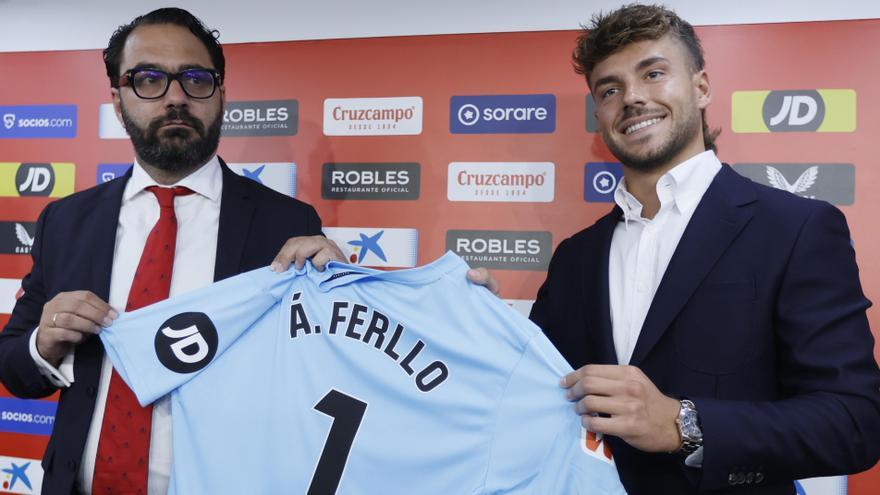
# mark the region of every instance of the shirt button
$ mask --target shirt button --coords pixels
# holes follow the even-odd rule
[[[71,472],[75,472],[77,467],[77,462],[74,460],[70,460],[67,462],[67,466],[68,468]]]
[[[88,396],[94,399],[97,395],[97,387],[93,386],[89,386],[86,391]]]

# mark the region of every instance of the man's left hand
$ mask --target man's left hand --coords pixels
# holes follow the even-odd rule
[[[648,452],[672,452],[679,448],[681,441],[675,421],[678,415],[680,405],[678,401],[663,394],[639,368],[632,366],[610,365],[587,365],[565,376],[561,385],[568,389],[567,398],[576,402],[576,410],[581,416],[583,426],[590,431],[619,437],[637,449]]]
[[[274,259],[270,266],[275,272],[282,272],[287,270],[292,262],[297,269],[301,268],[310,258],[314,267],[322,272],[329,261],[346,262],[345,257],[334,241],[320,235],[314,236],[301,236],[288,239]]]

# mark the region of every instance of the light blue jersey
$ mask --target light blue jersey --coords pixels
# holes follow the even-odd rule
[[[122,316],[100,335],[114,366],[144,405],[171,393],[173,425],[173,464],[170,494],[384,494],[444,495],[475,494],[598,495],[624,493],[615,468],[600,442],[586,434],[558,382],[571,368],[535,325],[484,289],[466,281],[467,264],[449,252],[433,263],[420,268],[386,272],[332,262],[323,273],[310,266],[278,275],[267,268],[252,271]]]

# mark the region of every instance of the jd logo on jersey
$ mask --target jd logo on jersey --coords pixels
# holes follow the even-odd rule
[[[735,91],[732,96],[732,128],[734,132],[741,133],[789,132],[853,132],[856,128],[856,91],[849,89],[820,89],[814,90]]]
[[[0,196],[37,196],[62,197],[72,193],[74,189],[74,164],[70,163],[0,163]]]
[[[179,373],[190,373],[200,370],[209,364],[216,353],[218,346],[218,334],[215,326],[211,320],[206,314],[199,312],[189,312],[176,315],[169,319],[161,325],[155,336],[154,345],[158,359],[167,369]]]

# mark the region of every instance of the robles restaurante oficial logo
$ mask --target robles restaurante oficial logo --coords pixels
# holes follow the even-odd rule
[[[419,198],[420,192],[420,164],[413,162],[401,163],[325,163],[322,167],[322,199],[371,200],[415,200]]]
[[[547,269],[552,253],[552,233],[544,231],[501,231],[479,230],[448,230],[446,237],[446,249],[455,252],[472,267],[485,267],[490,269],[531,270],[539,271]]]

